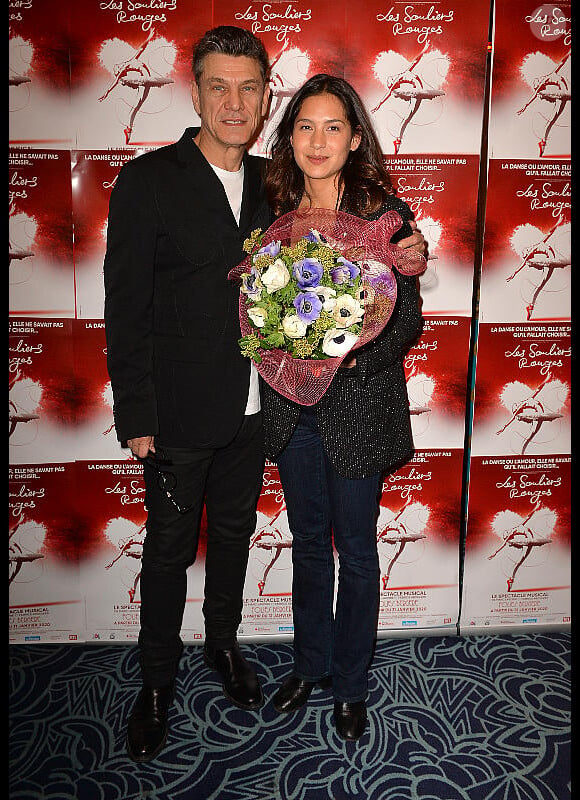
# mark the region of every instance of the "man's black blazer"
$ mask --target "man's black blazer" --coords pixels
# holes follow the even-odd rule
[[[242,243],[254,228],[268,228],[270,215],[261,180],[264,159],[244,155],[244,184],[240,226],[236,223],[222,184],[193,140],[199,129],[188,128],[178,142],[142,155],[123,166],[111,195],[104,272],[107,363],[113,391],[115,425],[119,441],[155,434],[167,446],[220,447],[232,439],[242,421],[248,396],[250,364],[239,352],[238,286],[227,279],[228,271],[243,259]]]

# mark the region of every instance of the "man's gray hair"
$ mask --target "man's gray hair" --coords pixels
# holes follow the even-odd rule
[[[193,51],[192,68],[195,80],[199,84],[203,70],[203,63],[206,56],[213,53],[217,53],[232,56],[245,56],[258,62],[264,83],[267,81],[270,69],[268,54],[262,42],[248,30],[234,26],[219,26],[206,32],[196,44]]]

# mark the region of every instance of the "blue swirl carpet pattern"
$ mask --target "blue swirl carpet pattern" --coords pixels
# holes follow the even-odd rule
[[[125,722],[139,687],[138,663],[134,647],[125,645],[12,645],[9,652],[10,706],[9,761],[9,800],[331,800],[569,800],[570,796],[571,636],[569,631],[523,635],[436,637],[379,640],[370,676],[369,726],[358,743],[342,742],[332,726],[332,692],[315,689],[306,708],[289,717],[277,714],[270,703],[272,695],[293,664],[290,643],[242,644],[243,651],[257,665],[268,702],[258,713],[245,712],[228,705],[198,646],[185,647],[175,701],[170,714],[168,746],[156,760],[140,766],[127,759],[125,748]]]

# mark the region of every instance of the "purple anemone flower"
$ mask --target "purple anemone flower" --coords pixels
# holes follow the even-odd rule
[[[302,292],[295,297],[293,304],[300,319],[307,324],[311,323],[319,317],[323,304],[317,295],[312,292]]]
[[[396,280],[393,271],[386,271],[366,278],[366,282],[372,287],[375,288],[378,286],[386,286],[390,296],[396,289]]]
[[[334,284],[341,284],[353,281],[360,274],[360,270],[358,266],[341,256],[336,260],[341,264],[332,270],[331,271],[331,278]]]
[[[242,279],[243,290],[249,298],[255,300],[260,299],[262,287],[259,281],[259,275],[255,267],[253,265],[249,274]]]
[[[279,254],[281,247],[281,241],[273,241],[268,244],[264,246],[257,251],[257,255],[269,255],[275,257]]]
[[[327,243],[325,237],[316,230],[312,229],[303,238],[308,241],[314,243]]]
[[[323,267],[316,259],[310,258],[306,258],[293,264],[293,273],[299,289],[304,290],[317,287],[323,275]]]

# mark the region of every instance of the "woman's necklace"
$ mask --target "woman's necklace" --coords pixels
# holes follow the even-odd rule
[[[297,208],[302,210],[316,208],[333,208],[332,204],[327,205],[323,203],[320,205],[313,204],[313,201],[311,197],[305,189]],[[341,189],[336,195],[336,200],[334,204],[334,210],[338,211],[342,201],[343,193]]]

